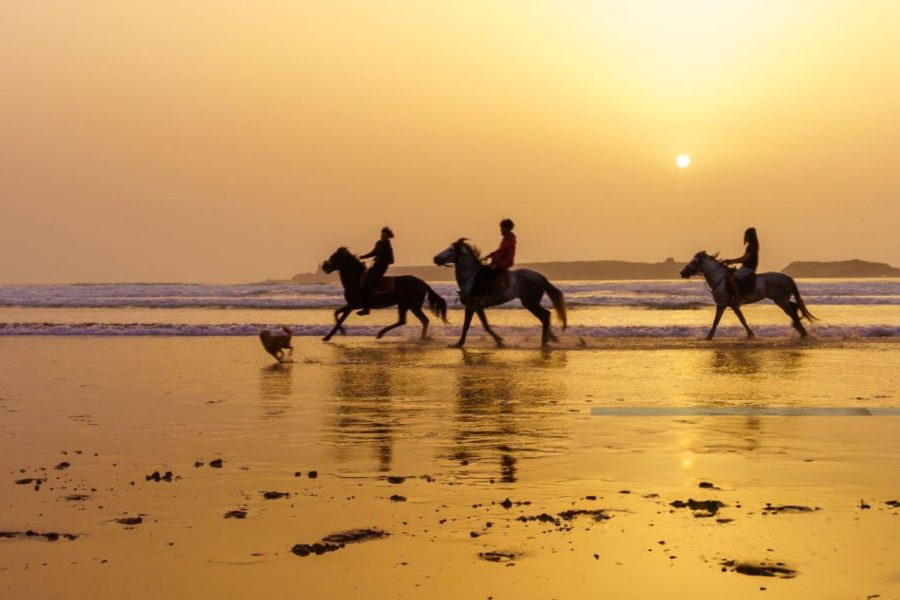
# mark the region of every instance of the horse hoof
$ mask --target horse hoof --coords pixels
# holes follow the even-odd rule
[[[456,342],[458,343],[448,345],[448,348],[452,348],[459,349],[463,348],[463,345],[465,345],[461,342]]]
[[[376,336],[375,335],[376,339],[381,339],[384,335],[383,333],[379,332]]]
[[[326,342],[330,341],[331,337],[332,336],[326,336],[322,338],[322,341]]]
[[[711,341],[713,340],[713,336],[711,335],[709,335],[704,338],[707,341]]]

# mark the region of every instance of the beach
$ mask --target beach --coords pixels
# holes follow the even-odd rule
[[[0,595],[7,597],[396,597],[480,598],[663,597],[889,598],[900,594],[895,548],[900,540],[900,416],[871,416],[604,416],[591,413],[597,407],[707,407],[897,407],[900,347],[892,337],[799,340],[785,336],[753,341],[724,337],[721,341],[564,338],[551,352],[537,349],[537,338],[513,332],[508,349],[495,349],[479,336],[468,351],[450,350],[443,335],[429,341],[342,337],[327,345],[315,337],[295,337],[293,363],[275,364],[252,336],[2,336],[0,342],[4,375],[0,384],[0,473],[4,474],[0,548]]]

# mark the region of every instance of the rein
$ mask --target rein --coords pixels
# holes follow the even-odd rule
[[[713,290],[728,277],[729,274],[727,268],[725,268],[723,264],[722,266],[725,272],[714,284],[710,284],[707,278],[707,275],[704,271],[704,282],[709,292],[713,295]],[[720,265],[722,264],[717,261],[715,262]]]

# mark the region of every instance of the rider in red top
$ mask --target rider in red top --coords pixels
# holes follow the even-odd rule
[[[487,292],[488,282],[493,279],[502,271],[511,268],[514,263],[516,244],[516,236],[512,231],[514,227],[513,221],[507,218],[501,221],[500,228],[503,238],[498,249],[483,258],[491,260],[489,264],[476,274],[472,288],[474,297],[479,297]]]
[[[514,263],[516,244],[516,237],[512,230],[515,224],[509,219],[504,219],[500,224],[501,233],[503,238],[498,249],[486,256],[491,261],[489,267],[493,270],[508,269],[512,267]]]

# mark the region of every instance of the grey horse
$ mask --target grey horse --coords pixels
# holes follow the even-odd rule
[[[807,309],[794,280],[790,276],[780,273],[768,272],[756,275],[755,289],[749,294],[744,295],[741,304],[753,303],[763,299],[770,299],[784,311],[792,320],[792,325],[802,337],[807,337],[808,333],[801,322],[801,317],[811,321],[817,319]],[[728,294],[727,280],[730,270],[714,256],[700,250],[680,273],[682,278],[689,278],[701,272],[716,304],[716,313],[711,329],[706,337],[707,341],[713,339],[724,310],[730,306],[735,313],[751,339],[756,337],[748,325],[739,307]],[[796,301],[790,301],[792,294]]]
[[[550,329],[550,312],[540,304],[545,292],[550,299],[561,322],[563,331],[567,326],[567,311],[563,293],[539,273],[528,269],[510,270],[508,284],[501,294],[493,295],[489,298],[472,298],[472,288],[477,274],[482,268],[479,251],[462,237],[433,258],[436,265],[442,266],[454,264],[456,280],[459,286],[461,301],[465,307],[465,316],[460,340],[452,346],[460,349],[464,345],[473,315],[477,314],[483,326],[499,347],[503,345],[503,339],[492,330],[487,321],[484,308],[488,306],[496,306],[518,298],[526,309],[542,322],[542,346],[547,346],[550,341],[559,341]]]

